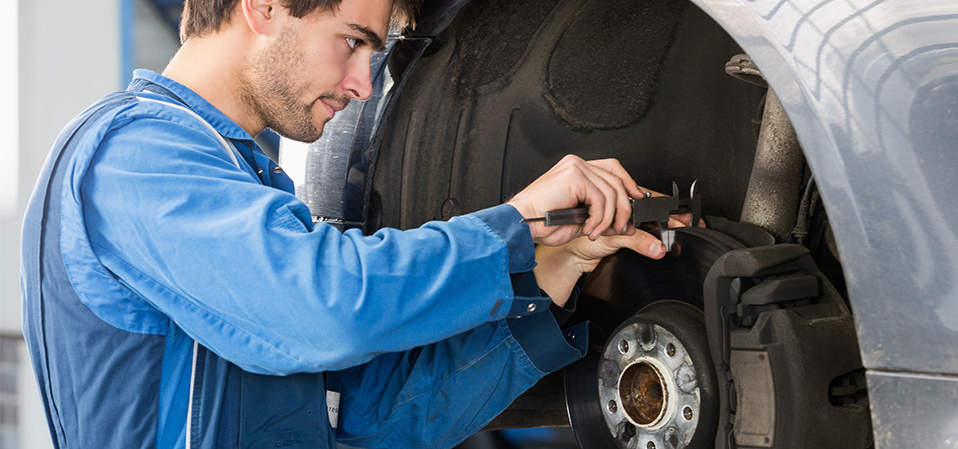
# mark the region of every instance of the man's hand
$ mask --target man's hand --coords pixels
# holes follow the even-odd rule
[[[652,259],[661,259],[666,253],[665,245],[655,236],[641,229],[635,229],[630,223],[625,233],[618,235],[607,235],[593,241],[583,238],[577,238],[561,246],[551,246],[539,245],[536,249],[536,265],[534,272],[539,286],[551,296],[557,305],[564,307],[581,275],[593,271],[601,260],[623,248],[627,248]],[[679,214],[670,216],[669,228],[686,227],[690,225],[691,214]],[[638,187],[644,192],[649,192],[651,197],[665,196],[661,193]],[[705,227],[705,223],[700,219],[697,227]]]
[[[625,234],[604,236],[594,241],[583,238],[577,238],[562,246],[549,246],[539,245],[536,249],[536,258],[537,266],[533,269],[539,286],[552,297],[557,305],[564,306],[580,276],[585,273],[593,271],[601,259],[616,252],[621,248],[627,248],[652,259],[661,259],[666,253],[664,244],[653,235],[628,225],[628,229]]]
[[[586,235],[594,241],[601,235],[632,235],[636,230],[628,224],[632,211],[629,198],[641,198],[644,193],[616,159],[585,161],[575,155],[569,155],[506,203],[515,207],[526,218],[543,217],[546,211],[577,207],[580,203],[588,205],[589,217],[584,224],[547,227],[541,222],[529,223],[534,243],[553,246],[564,244],[581,235]]]

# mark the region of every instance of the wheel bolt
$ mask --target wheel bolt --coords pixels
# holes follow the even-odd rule
[[[616,413],[617,409],[617,405],[615,401],[614,400],[610,400],[607,405],[608,411],[613,414]]]
[[[693,413],[692,409],[688,406],[686,406],[683,410],[683,415],[686,420],[691,420],[693,417]]]
[[[674,344],[670,343],[667,346],[667,353],[669,357],[674,357],[676,350]]]

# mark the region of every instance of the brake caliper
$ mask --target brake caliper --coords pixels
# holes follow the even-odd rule
[[[868,448],[871,444],[871,429],[864,377],[853,317],[838,292],[816,266],[805,247],[783,244],[736,250],[722,255],[710,269],[704,285],[705,316],[710,348],[719,384],[720,406],[715,448]]]

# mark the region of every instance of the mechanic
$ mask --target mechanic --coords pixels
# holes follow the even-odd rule
[[[568,157],[504,205],[408,231],[384,229],[371,236],[312,223],[307,207],[293,195],[292,181],[255,146],[252,137],[267,127],[295,140],[315,141],[330,118],[350,101],[370,97],[370,54],[382,48],[391,22],[405,23],[416,12],[415,0],[290,0],[187,0],[181,34],[183,44],[162,75],[138,70],[128,90],[107,95],[69,124],[56,142],[29,204],[23,230],[21,283],[24,306],[24,328],[55,446],[91,448],[176,447],[336,447],[337,442],[353,446],[451,447],[481,428],[538,379],[584,355],[587,337],[583,324],[561,331],[559,322],[570,313],[564,306],[579,275],[619,248],[626,246],[656,259],[665,255],[661,241],[629,225],[629,198],[645,194],[617,162]],[[552,227],[519,223],[522,218],[588,203],[591,215],[584,225]]]

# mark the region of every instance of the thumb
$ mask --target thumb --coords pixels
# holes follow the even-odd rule
[[[617,248],[627,248],[651,259],[661,259],[666,253],[665,245],[655,236],[641,230],[637,230],[633,235],[614,235],[601,237],[607,245]]]

